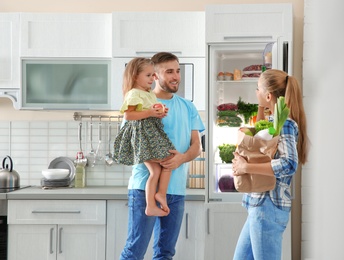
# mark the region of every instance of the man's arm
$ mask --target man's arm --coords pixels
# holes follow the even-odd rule
[[[191,133],[191,141],[189,149],[184,153],[180,153],[176,150],[170,150],[170,153],[174,155],[173,157],[164,161],[160,163],[163,167],[168,169],[172,169],[172,170],[177,168],[182,164],[191,161],[200,155],[202,149],[201,148],[201,140],[200,135],[198,130],[193,130]]]

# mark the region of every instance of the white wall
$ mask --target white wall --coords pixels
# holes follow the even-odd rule
[[[309,222],[303,232],[309,239],[307,256],[311,259],[343,259],[343,249],[342,236],[344,232],[342,191],[344,182],[342,149],[344,144],[342,136],[342,131],[344,124],[342,118],[344,90],[343,84],[344,58],[343,46],[344,36],[340,27],[344,22],[342,11],[344,7],[344,2],[340,0],[331,0],[327,1],[317,0],[307,0],[304,7],[308,10],[305,14],[310,15],[308,32],[310,37],[305,40],[305,51],[306,49],[306,40],[309,39],[309,60],[305,58],[304,69],[304,85],[307,89],[309,104],[308,108],[310,127],[310,133],[312,137],[312,152],[310,160],[310,166],[304,183],[310,183],[307,192],[309,196],[307,211],[303,215],[307,214]]]

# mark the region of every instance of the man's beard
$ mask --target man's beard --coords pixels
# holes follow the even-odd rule
[[[167,81],[160,81],[159,79],[159,84],[162,90],[163,90],[168,93],[176,93],[178,91],[179,83],[176,89],[174,88],[169,87],[169,85],[165,82]]]

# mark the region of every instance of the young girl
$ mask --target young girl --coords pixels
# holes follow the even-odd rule
[[[171,170],[160,167],[159,161],[170,156],[169,150],[175,150],[174,146],[167,136],[163,129],[163,125],[161,119],[167,115],[168,109],[161,104],[160,107],[155,107],[158,103],[155,95],[151,90],[151,86],[154,81],[154,64],[150,59],[144,58],[133,58],[127,65],[125,69],[123,81],[123,89],[124,101],[120,110],[124,115],[125,123],[116,138],[114,144],[114,160],[118,163],[129,165],[139,164],[144,162],[150,173],[149,177],[146,184],[146,208],[145,213],[149,216],[167,216],[169,212],[166,199],[166,194],[169,180],[171,174]],[[160,208],[157,206],[156,201],[160,202]]]
[[[306,119],[304,110],[301,90],[297,81],[295,78],[280,70],[271,69],[262,73],[258,81],[258,87],[256,91],[259,106],[257,120],[264,120],[264,108],[269,108],[273,115],[274,111],[274,106],[278,97],[284,96],[286,104],[290,110],[289,117],[284,124],[280,134],[280,138],[277,151],[274,158],[269,163],[249,163],[243,158],[236,154],[232,164],[234,175],[238,175],[247,173],[254,174],[270,174],[276,176],[276,186],[274,190],[261,193],[248,193],[243,196],[243,205],[248,209],[248,216],[238,240],[233,260],[268,259],[281,259],[282,241],[282,236],[289,220],[289,213],[291,209],[291,205],[290,184],[293,176],[297,170],[299,163],[305,164],[308,150],[308,139],[306,131]]]

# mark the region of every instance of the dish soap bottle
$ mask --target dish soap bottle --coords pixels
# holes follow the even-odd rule
[[[77,155],[77,157],[75,161],[76,167],[75,179],[75,183],[74,187],[77,188],[83,188],[86,186],[86,182],[85,169],[86,161],[84,157],[83,152],[78,152]]]

